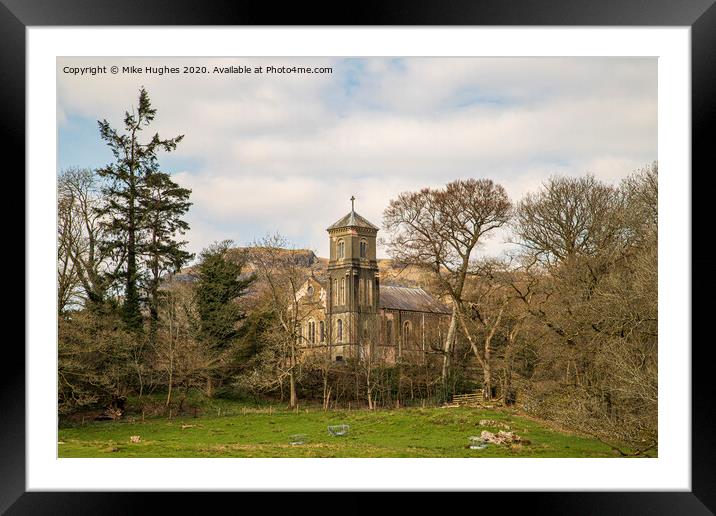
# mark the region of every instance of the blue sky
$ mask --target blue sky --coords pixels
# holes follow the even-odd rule
[[[502,184],[515,201],[553,174],[580,175],[588,172],[613,183],[657,158],[657,60],[651,58],[193,58],[58,58],[58,170],[72,166],[97,168],[111,161],[112,155],[98,137],[97,120],[106,118],[117,128],[125,111],[136,104],[139,88],[145,85],[158,112],[151,129],[166,137],[186,134],[175,153],[160,155],[160,165],[182,185],[192,189],[193,206],[187,218],[192,228],[187,237],[194,253],[213,241],[228,238],[241,245],[278,230],[297,247],[309,247],[324,257],[327,253],[326,227],[347,212],[351,194],[356,196],[356,210],[379,226],[386,203],[403,191],[440,185],[457,178],[488,177]],[[62,67],[99,65],[179,66],[284,65],[333,67],[332,75],[117,75],[75,76],[61,73]],[[502,231],[487,241],[482,251],[490,255],[504,252],[509,235]]]
[[[60,126],[58,142],[58,169],[76,166],[86,167],[96,169],[111,163],[114,158],[110,149],[99,137],[98,123],[96,119],[84,116],[74,115],[69,115],[64,123]],[[170,153],[161,155],[161,166],[169,171],[190,170],[200,170],[202,161],[201,157],[181,156]]]

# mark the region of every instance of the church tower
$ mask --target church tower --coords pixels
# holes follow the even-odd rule
[[[328,270],[327,312],[329,323],[329,341],[333,347],[331,355],[337,362],[351,357],[356,358],[362,357],[371,352],[378,340],[377,329],[377,316],[379,301],[379,281],[376,254],[376,240],[378,228],[354,211],[355,198],[351,197],[351,211],[339,220],[327,228],[330,242],[330,255]]]

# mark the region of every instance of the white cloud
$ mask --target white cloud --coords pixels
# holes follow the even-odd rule
[[[439,58],[388,59],[268,58],[238,59],[134,58],[68,58],[59,65],[207,65],[264,65],[333,66],[333,75],[131,75],[77,77],[58,73],[58,121],[71,117],[104,118],[119,126],[124,111],[134,105],[140,85],[146,87],[159,114],[152,128],[165,136],[187,135],[174,155],[196,164],[175,175],[179,182],[193,190],[190,240],[193,251],[217,239],[232,238],[243,244],[269,231],[280,231],[300,245],[327,254],[325,228],[349,209],[348,197],[357,195],[357,210],[378,225],[387,202],[402,191],[441,184],[462,177],[489,177],[504,185],[515,201],[553,174],[575,175],[589,172],[611,183],[657,158],[656,59],[623,58]],[[485,252],[494,253],[502,249],[503,234],[486,243]]]

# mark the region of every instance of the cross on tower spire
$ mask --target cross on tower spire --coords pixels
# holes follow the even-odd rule
[[[351,210],[353,213],[354,209],[354,205],[355,197],[353,196],[352,195],[350,199],[351,201]]]

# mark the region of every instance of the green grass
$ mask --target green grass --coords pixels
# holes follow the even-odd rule
[[[233,406],[233,410],[226,410],[231,404],[225,404],[224,415],[210,415],[169,419],[154,418],[143,421],[93,422],[59,429],[58,457],[383,457],[617,457],[608,446],[594,439],[552,429],[545,424],[506,411],[465,408],[408,408],[392,410],[323,411],[319,409],[294,411]],[[472,450],[467,447],[469,435],[479,435],[482,430],[497,432],[501,428],[479,425],[480,419],[491,419],[507,425],[530,444],[511,446],[489,445],[485,450]],[[334,438],[327,430],[327,426],[342,423],[350,424],[350,434]],[[309,440],[303,445],[289,445],[291,434],[306,434]],[[142,440],[133,444],[129,438],[138,434]]]

